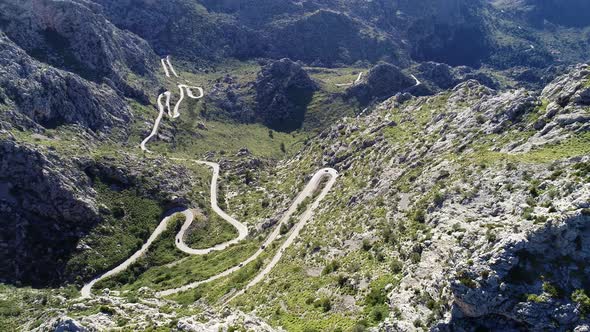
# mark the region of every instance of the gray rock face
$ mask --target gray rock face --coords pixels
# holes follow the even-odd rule
[[[28,146],[17,143],[9,139],[1,139],[0,144],[0,203],[0,257],[4,263],[0,269],[3,281],[18,281],[29,284],[51,284],[59,280],[62,272],[59,268],[60,262],[75,246],[75,240],[78,234],[87,230],[100,220],[93,191],[87,177],[76,166],[76,160],[67,161],[52,153],[42,153]]]
[[[303,121],[306,109],[314,93],[318,88],[316,83],[312,80],[304,69],[299,64],[295,63],[288,59],[283,59],[278,61],[274,61],[263,67],[257,78],[254,87],[256,91],[256,103],[257,101],[256,115],[268,126],[277,130],[293,130],[299,128]]]
[[[415,85],[415,80],[405,74],[397,67],[391,64],[383,63],[372,68],[367,75],[365,79],[359,83],[347,89],[347,96],[351,98],[356,98],[361,104],[366,105],[374,101],[378,101],[386,99]]]
[[[561,133],[565,136],[579,133],[577,125],[584,124],[586,106],[578,102],[584,94],[587,77],[582,66],[551,85],[541,94],[520,89],[511,91],[495,91],[474,80],[463,82],[448,92],[429,97],[413,98],[402,103],[398,97],[390,98],[364,117],[343,120],[322,133],[316,146],[321,147],[322,164],[337,168],[342,176],[361,177],[370,184],[370,189],[354,191],[347,188],[347,209],[364,206],[381,198],[387,202],[387,223],[397,230],[395,249],[390,252],[404,262],[399,284],[390,291],[388,303],[394,314],[378,328],[385,331],[413,331],[431,328],[436,331],[474,331],[480,328],[496,331],[582,330],[587,324],[581,312],[588,309],[579,300],[571,300],[575,292],[588,287],[590,271],[586,268],[590,247],[589,219],[590,183],[588,179],[588,157],[577,151],[576,157],[551,159],[552,165],[548,162],[530,162],[526,159],[536,153],[519,152],[514,148],[537,136],[532,128],[538,115],[551,113],[551,120],[562,119]],[[413,129],[420,112],[429,112],[429,121],[418,127],[419,133],[407,142],[400,142],[401,136],[388,136],[388,126]],[[409,219],[428,226],[428,234],[405,241],[403,237],[409,228],[397,228]],[[399,182],[416,168],[422,173],[408,181],[408,188],[400,189]],[[550,154],[555,147],[547,140],[539,143],[538,152]],[[466,163],[456,163],[442,156],[446,153],[456,157],[469,156]],[[367,165],[375,165],[381,176],[359,171]],[[489,154],[491,162],[484,164],[478,156]],[[416,209],[422,212],[418,218],[410,213]],[[484,148],[476,146],[480,140],[487,143]],[[421,205],[425,196],[429,203]],[[523,138],[511,138],[522,134]]]
[[[147,76],[150,80],[154,78],[152,66],[157,58],[146,42],[129,32],[118,29],[102,16],[100,7],[93,2],[84,0],[57,1],[53,0],[25,0],[23,1],[10,1],[0,4],[0,18],[4,23],[3,30],[14,42],[32,56],[55,67],[74,72],[87,79],[98,82],[105,82],[127,96],[147,100],[143,93],[129,85],[126,81],[127,72],[131,71],[138,76]]]
[[[401,62],[396,53],[396,42],[384,35],[374,36],[363,32],[363,24],[361,20],[355,20],[348,15],[331,10],[320,9],[306,15],[296,16],[291,20],[269,26],[268,35],[270,35],[268,56],[275,58],[286,57],[312,63],[321,64],[330,66],[339,63],[350,63],[357,60],[367,60],[373,62],[380,60],[385,60],[397,63]]]
[[[544,106],[539,106],[539,118],[533,125],[533,129],[537,131],[535,135],[519,146],[515,147],[514,151],[528,151],[536,146],[542,145],[551,142],[558,142],[569,137],[573,134],[580,133],[590,130],[590,66],[585,65],[578,65],[570,69],[568,73],[562,75],[546,86],[541,93],[540,98]]]
[[[17,110],[33,121],[47,128],[53,128],[63,124],[78,124],[93,130],[104,130],[117,125],[121,126],[130,120],[131,114],[124,100],[111,88],[105,85],[99,85],[85,80],[74,74],[50,67],[33,59],[4,35],[0,35],[0,67],[4,70],[0,70],[0,84],[8,100],[4,102],[13,103]]]
[[[531,330],[571,330],[589,322],[580,317],[581,305],[572,301],[568,295],[585,286],[588,281],[585,263],[590,257],[590,233],[587,226],[590,216],[578,213],[551,222],[545,227],[528,235],[515,235],[503,240],[501,245],[504,249],[479,257],[478,264],[461,272],[461,279],[453,282],[451,287],[454,295],[454,302],[459,311],[451,320],[450,325],[468,327],[473,323],[468,318],[479,318],[483,321],[489,316],[497,316],[517,326],[521,326]],[[497,324],[489,319],[487,327],[497,330]],[[473,279],[473,285],[465,283],[465,279]]]
[[[433,62],[423,62],[416,69],[416,76],[422,81],[423,85],[427,86],[430,93],[437,92],[450,89],[463,82],[470,80],[475,80],[485,86],[493,89],[497,89],[499,85],[497,81],[485,74],[466,66],[452,67],[446,64]]]
[[[50,328],[55,332],[85,332],[90,331],[74,319],[67,317],[61,317],[52,322]]]
[[[205,58],[212,60],[218,60],[224,57],[258,57],[263,55],[266,45],[262,45],[262,36],[256,33],[249,28],[238,24],[226,15],[217,15],[203,11],[202,2],[177,0],[173,0],[162,2],[126,0],[94,0],[102,6],[108,19],[122,29],[131,31],[149,42],[158,54],[172,54],[186,59],[197,60]]]
[[[208,116],[207,111],[207,107],[211,104],[222,110],[231,118],[243,122],[252,122],[254,119],[254,111],[249,103],[246,102],[244,97],[240,91],[240,88],[243,88],[243,83],[238,83],[232,76],[228,75],[222,79],[217,80],[204,98],[206,104],[204,107],[204,116]]]
[[[419,65],[418,70],[420,73],[419,77],[423,79],[427,79],[438,87],[442,89],[448,89],[453,87],[457,84],[457,80],[455,76],[452,71],[452,67],[446,64],[437,63],[433,62],[426,62]]]

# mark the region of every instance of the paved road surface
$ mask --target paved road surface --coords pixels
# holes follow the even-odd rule
[[[169,54],[166,58],[166,62],[170,70],[173,74],[175,77],[179,77],[179,76],[174,69],[174,68],[171,63]],[[168,77],[170,77],[169,74]]]
[[[229,215],[218,206],[217,191],[217,183],[218,181],[220,168],[218,164],[204,161],[194,161],[192,162],[205,165],[212,168],[213,172],[211,183],[210,199],[210,203],[213,210],[216,213],[222,218],[233,226],[238,230],[238,237],[224,243],[205,249],[193,249],[187,246],[184,240],[186,231],[187,231],[194,219],[194,211],[189,210],[186,221],[174,240],[178,249],[190,255],[204,255],[214,251],[221,251],[226,249],[230,246],[238,243],[245,239],[249,234],[247,226],[241,223]],[[184,160],[182,159],[172,159],[175,160]]]
[[[156,136],[162,119],[164,114],[164,105],[162,105],[162,99],[165,95],[166,99],[166,106],[169,111],[170,109],[170,93],[171,92],[167,91],[159,95],[158,100],[159,115],[157,117],[150,135],[143,140],[140,145],[141,149],[146,152],[151,153],[151,151],[146,148],[146,144],[155,136]]]
[[[170,77],[170,74],[168,68],[164,59],[161,59],[161,63],[163,67],[166,77]]]
[[[178,118],[180,115],[179,111],[179,107],[182,102],[184,99],[184,90],[186,89],[188,97],[194,99],[199,99],[203,97],[204,96],[204,92],[202,88],[198,87],[193,87],[182,84],[179,84],[178,86],[180,93],[180,97],[174,108],[173,114],[172,112],[168,115],[172,118]],[[195,96],[192,92],[192,89],[197,89],[199,92],[199,96]]]
[[[285,250],[292,245],[292,244],[296,239],[301,231],[312,217],[315,210],[319,205],[320,201],[323,200],[334,184],[337,178],[338,174],[336,170],[329,168],[330,169],[325,169],[316,174],[310,183],[314,183],[315,189],[320,182],[322,177],[329,174],[330,178],[320,194],[309,208],[304,213],[300,218],[298,223],[272,259],[270,263],[252,280],[247,285],[247,286],[235,294],[224,303],[228,303],[237,297],[245,293],[247,290],[263,280],[266,275],[270,273],[273,268],[278,264]]]
[[[153,242],[158,238],[160,234],[166,230],[168,222],[172,217],[172,214],[170,214],[162,220],[155,230],[151,235],[146,243],[140,249],[125,261],[118,266],[113,269],[94,279],[82,287],[81,293],[82,297],[87,298],[91,296],[91,291],[93,286],[98,282],[107,278],[115,275],[125,270],[145,254]]]
[[[280,248],[278,253],[274,256],[272,261],[260,272],[252,282],[248,284],[247,288],[252,286],[264,278],[279,261],[285,248],[289,247],[298,236],[301,230],[313,215],[313,211],[317,208],[320,202],[327,194],[331,189],[338,175],[337,171],[330,168],[326,168],[317,172],[295,200],[276,226],[271,234],[257,252],[244,261],[233,267],[221,273],[204,280],[185,285],[177,288],[158,292],[156,295],[162,297],[193,289],[199,286],[227,276],[239,270],[255,260],[263,253],[280,234],[280,226],[289,222],[291,217],[305,198],[312,196],[315,191],[321,183],[322,178],[326,176],[331,178],[324,187],[319,195],[308,209],[304,213],[300,218],[298,223],[294,227],[290,235]],[[229,300],[243,293],[243,291],[238,293]]]
[[[159,95],[158,100],[159,114],[155,121],[154,126],[149,136],[144,139],[140,145],[140,147],[144,152],[151,153],[151,151],[147,149],[146,145],[151,139],[157,135],[162,118],[164,114],[164,107],[161,102],[162,95],[166,96],[166,107],[169,118],[176,118],[180,117],[179,107],[184,99],[185,92],[183,91],[186,89],[188,97],[194,99],[201,99],[204,95],[204,90],[200,87],[189,86],[184,84],[179,83],[178,86],[180,93],[180,97],[175,105],[173,110],[171,109],[170,104],[171,92],[167,91]],[[164,70],[167,77],[170,77],[170,72],[171,70],[175,77],[179,77],[175,71],[170,61],[170,57],[168,56],[164,59],[160,59]],[[196,89],[199,91],[199,95],[195,96],[192,90]]]
[[[195,215],[193,210],[189,209],[174,209],[168,212],[166,216],[156,228],[142,248],[118,266],[102,275],[94,279],[83,287],[81,291],[82,297],[89,297],[93,286],[98,282],[121,272],[126,269],[144,255],[153,242],[158,238],[160,234],[166,230],[168,223],[175,214],[180,213],[184,214],[186,220],[181,230],[177,235],[175,241],[177,248],[186,253],[193,255],[204,255],[214,251],[219,251],[239,242],[246,238],[248,234],[247,226],[239,222],[220,209],[217,203],[217,185],[219,174],[219,165],[215,163],[202,161],[193,161],[196,163],[207,165],[213,169],[213,174],[211,184],[211,192],[210,199],[213,210],[222,218],[231,224],[237,229],[239,234],[237,238],[216,246],[210,248],[194,250],[188,247],[183,240],[185,232],[193,221]]]

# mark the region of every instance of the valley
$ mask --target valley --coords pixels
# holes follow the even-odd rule
[[[515,1],[465,0],[369,1],[313,0],[172,0],[165,2],[141,0],[0,0],[0,258],[0,331],[257,331],[335,332],[392,331],[584,331],[590,328],[590,249],[590,22],[584,14],[588,4],[579,0]]]

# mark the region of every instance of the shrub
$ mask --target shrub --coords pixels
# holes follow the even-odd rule
[[[108,306],[102,305],[104,306],[100,306],[99,310],[100,312],[111,316],[115,314],[117,312],[114,309]]]
[[[517,169],[516,165],[514,163],[510,163],[510,162],[506,164],[506,170],[509,171],[513,171]]]
[[[357,324],[352,328],[351,332],[365,332],[366,330],[366,326],[364,324],[360,323],[358,324]]]
[[[424,223],[425,221],[425,211],[422,209],[416,209],[412,214],[412,220],[419,223]]]
[[[475,280],[474,282],[466,271],[462,271],[458,274],[457,278],[459,281],[459,282],[465,286],[473,289],[477,287],[477,283],[476,285]]]
[[[476,116],[476,120],[478,124],[483,124],[486,122],[486,118],[483,115],[479,114]]]
[[[363,250],[368,251],[372,248],[372,246],[371,242],[367,239],[363,239],[362,244],[362,248]]]
[[[376,307],[374,308],[373,308],[370,314],[371,319],[376,322],[381,322],[387,315],[388,314],[387,309],[385,309],[381,307]]]
[[[280,227],[280,235],[284,235],[288,233],[292,226],[290,223],[282,223]]]
[[[436,191],[433,197],[433,201],[436,207],[437,206],[441,206],[444,201],[445,197],[444,194],[439,191]]]
[[[535,222],[538,223],[546,223],[548,221],[548,217],[546,216],[536,216],[535,218]]]
[[[551,296],[553,298],[559,298],[563,296],[563,291],[554,285],[548,282],[544,282],[543,284],[543,288],[544,292]]]
[[[572,299],[573,301],[578,303],[579,304],[581,313],[585,316],[589,314],[590,314],[590,297],[586,294],[584,290],[580,289],[576,290],[572,293]]]
[[[488,231],[486,233],[486,238],[489,243],[494,243],[497,239],[496,234],[492,232],[492,231],[488,229]]]
[[[326,265],[322,271],[322,275],[326,275],[336,271],[340,268],[340,265],[338,261],[334,260],[332,261]]]
[[[527,220],[532,220],[533,218],[533,214],[534,208],[530,207],[527,207],[523,210],[522,217]]]
[[[545,299],[541,296],[534,294],[527,294],[526,297],[526,301],[528,302],[541,303],[545,302]]]
[[[18,316],[22,313],[22,309],[15,303],[8,301],[4,300],[0,300],[0,316],[3,317]]]
[[[482,271],[481,275],[484,280],[488,279],[490,272],[487,270],[483,270],[485,271]]]
[[[331,302],[329,298],[327,297],[322,297],[315,302],[314,305],[317,308],[321,308],[323,312],[327,312],[331,310]]]
[[[391,264],[390,268],[391,268],[392,273],[397,274],[402,272],[403,268],[403,264],[400,260],[396,259],[394,259]]]

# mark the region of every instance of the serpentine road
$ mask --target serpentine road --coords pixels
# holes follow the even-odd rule
[[[165,95],[166,99],[166,106],[170,113],[170,102],[171,92],[167,91],[161,94],[160,94],[157,101],[159,110],[159,114],[156,119],[152,130],[150,135],[143,140],[140,145],[141,149],[146,152],[151,153],[151,151],[146,148],[146,144],[154,137],[156,136],[159,129],[160,124],[164,114],[164,106],[162,103],[162,99]]]
[[[190,255],[204,255],[209,253],[212,251],[220,251],[224,250],[230,246],[238,243],[248,236],[248,230],[247,226],[241,223],[226,213],[218,206],[217,193],[217,185],[220,169],[219,165],[211,162],[193,160],[194,163],[207,165],[212,168],[213,172],[211,183],[210,203],[214,212],[218,214],[222,218],[233,226],[238,230],[238,237],[226,242],[207,249],[193,249],[187,246],[184,241],[184,236],[194,219],[194,215],[191,209],[190,211],[184,214],[187,216],[186,221],[177,235],[175,241],[178,249]],[[185,161],[187,160],[173,158],[173,160],[181,161]]]
[[[411,74],[411,76],[415,81],[415,85],[412,87],[410,88],[413,88],[421,85],[422,83],[415,75]]]
[[[170,104],[171,92],[167,91],[159,95],[158,100],[159,115],[156,119],[152,130],[149,136],[148,136],[141,142],[140,147],[144,152],[153,153],[145,146],[151,139],[157,135],[162,118],[164,114],[164,104],[163,106],[161,100],[165,95],[166,99],[166,105],[165,105],[169,117],[173,119],[180,117],[179,108],[185,97],[185,90],[189,98],[194,99],[199,99],[204,96],[204,92],[201,87],[189,86],[185,84],[178,83],[177,86],[180,92],[180,97],[172,111]],[[169,55],[165,60],[161,58],[161,62],[167,77],[170,77],[170,72],[172,72],[175,77],[179,77],[173,67],[170,61]],[[198,90],[199,94],[200,95],[196,96],[193,93],[193,89]]]
[[[316,199],[300,218],[298,223],[295,227],[292,232],[282,245],[269,264],[252,280],[248,283],[246,287],[242,289],[225,301],[226,304],[244,293],[250,288],[263,280],[266,275],[270,273],[282,257],[285,250],[290,247],[306,224],[312,217],[315,210],[333,186],[338,176],[337,171],[331,168],[327,168],[317,173],[307,186],[313,185],[317,188],[323,176],[329,175],[330,179],[326,184],[322,191]],[[286,222],[292,213],[291,209],[295,207],[293,204],[290,210],[289,210],[281,222]],[[273,233],[274,237],[280,230],[278,227]],[[305,191],[301,193],[304,194]]]
[[[290,246],[298,236],[301,230],[313,215],[313,212],[331,189],[335,182],[338,175],[337,171],[331,168],[326,168],[317,172],[298,196],[285,213],[273,231],[260,248],[254,254],[244,261],[233,267],[221,273],[204,280],[192,283],[173,289],[162,291],[155,294],[159,297],[166,296],[193,289],[199,286],[216,280],[234,273],[255,260],[277,239],[280,234],[281,225],[288,223],[290,218],[297,210],[299,206],[307,197],[311,197],[320,186],[322,178],[329,176],[330,178],[311,206],[302,214],[290,235],[270,262],[246,287],[246,289],[251,287],[263,279],[265,275],[269,273],[278,262],[282,256],[284,250]],[[235,294],[228,302],[237,296],[243,294],[244,290],[242,292]]]
[[[121,272],[129,267],[145,254],[151,245],[167,228],[168,223],[175,214],[180,213],[184,214],[186,220],[176,237],[175,242],[178,249],[190,255],[204,255],[214,251],[219,251],[224,250],[228,247],[241,241],[247,237],[248,233],[247,226],[239,222],[220,209],[217,202],[217,185],[220,169],[218,164],[204,161],[194,161],[195,163],[207,165],[212,168],[213,172],[211,183],[210,203],[214,212],[231,224],[238,230],[238,237],[234,239],[207,249],[192,249],[187,246],[184,241],[184,236],[187,230],[195,218],[194,210],[188,209],[184,210],[178,209],[174,209],[168,212],[167,216],[162,220],[151,235],[146,243],[135,253],[129,258],[118,266],[102,275],[94,279],[82,288],[81,293],[83,297],[89,297],[93,286],[98,282]],[[182,159],[174,159],[172,160],[183,161]]]
[[[286,224],[306,197],[311,197],[320,186],[322,178],[329,176],[329,180],[310,207],[302,214],[297,224],[270,263],[247,285],[246,289],[251,287],[263,279],[279,261],[285,249],[289,247],[298,236],[301,230],[313,215],[313,212],[331,189],[338,175],[337,171],[331,168],[327,168],[319,171],[315,174],[281,219],[263,245],[257,252],[238,265],[207,279],[165,291],[158,292],[156,296],[165,296],[188,290],[232,274],[258,258],[262,253],[280,234],[281,225]],[[184,234],[194,220],[194,211],[190,209],[181,210],[175,209],[169,211],[167,215],[160,223],[144,245],[128,259],[113,269],[87,283],[81,290],[82,297],[87,298],[91,296],[92,287],[98,282],[124,271],[146,253],[151,245],[167,228],[169,222],[176,213],[183,213],[186,220],[175,239],[176,248],[190,255],[204,255],[212,252],[225,250],[230,246],[238,243],[247,237],[248,231],[247,227],[220,209],[217,203],[217,181],[219,174],[219,165],[214,163],[202,161],[193,161],[193,162],[210,166],[213,170],[213,175],[211,183],[211,189],[210,202],[213,209],[219,216],[234,226],[238,231],[238,237],[224,243],[205,249],[193,249],[187,246],[184,240]],[[232,298],[243,293],[244,289]]]
[[[268,246],[279,237],[281,226],[288,223],[291,217],[306,198],[313,196],[320,186],[324,177],[329,177],[328,181],[309,208],[301,215],[298,222],[269,264],[242,290],[231,297],[228,302],[262,280],[271,271],[281,258],[285,249],[289,247],[298,236],[300,232],[313,215],[314,211],[332,188],[338,176],[337,171],[331,168],[326,168],[317,172],[298,196],[283,216],[273,231],[256,253],[238,265],[209,278],[201,281],[157,293],[156,296],[166,296],[194,288],[198,286],[232,274],[258,258]],[[144,255],[155,240],[167,229],[168,223],[176,214],[181,213],[185,216],[185,221],[175,238],[175,244],[178,249],[189,255],[205,255],[215,251],[221,251],[245,239],[248,235],[248,228],[220,208],[217,202],[218,181],[220,168],[218,164],[206,161],[170,158],[177,161],[189,161],[208,166],[213,170],[210,193],[210,203],[214,212],[238,230],[238,237],[224,243],[205,249],[191,249],[184,241],[185,234],[195,218],[195,211],[191,209],[174,209],[169,211],[142,247],[130,257],[121,264],[84,285],[81,291],[81,297],[86,298],[91,297],[93,286],[98,282],[124,271]],[[170,99],[171,93],[167,91],[159,95],[158,100],[159,115],[156,119],[152,132],[140,145],[141,149],[151,153],[146,147],[146,143],[156,135],[164,113],[162,99],[166,97],[166,107],[171,118],[179,117],[178,107],[184,98],[184,89],[186,89],[189,97],[195,99],[203,98],[204,93],[202,88],[178,84],[181,96],[172,113],[170,106]],[[178,77],[167,56],[166,61],[161,60],[166,76],[170,77],[166,63],[174,75]],[[200,92],[198,97],[192,93],[192,89],[196,89]]]

